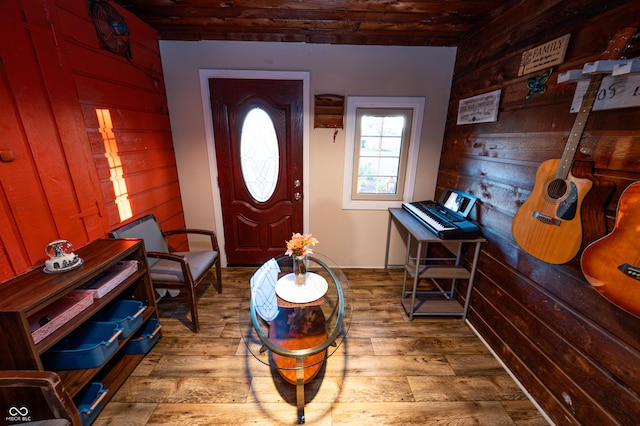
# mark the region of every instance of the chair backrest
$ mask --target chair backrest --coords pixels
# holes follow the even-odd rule
[[[280,269],[275,259],[270,259],[258,269],[251,279],[251,295],[257,312],[261,318],[268,322],[276,318],[279,312],[276,294],[275,287]]]
[[[138,238],[144,240],[145,250],[149,252],[160,252],[169,253],[169,248],[158,223],[154,215],[150,214],[111,232],[111,236],[115,238]],[[149,267],[156,263],[158,259],[149,258]]]

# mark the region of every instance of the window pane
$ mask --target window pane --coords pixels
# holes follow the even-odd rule
[[[377,162],[377,158],[365,157],[361,157],[360,160],[358,175],[361,176],[376,176],[378,173]]]
[[[255,108],[246,115],[241,132],[240,148],[241,152],[241,165],[242,175],[248,190],[252,197],[260,202],[267,201],[273,194],[275,190],[279,171],[279,155],[277,138],[272,120],[265,111],[259,108]]]
[[[375,194],[376,183],[376,179],[371,177],[358,177],[358,193],[363,194]]]
[[[395,157],[396,158],[380,158],[379,163],[378,175],[383,176],[391,176],[396,178],[399,170],[399,158]]]
[[[399,166],[399,158],[364,157],[360,157],[359,176],[392,176],[397,177]]]
[[[394,176],[388,177],[362,177],[358,178],[358,184],[359,190],[357,191],[361,194],[395,194],[397,190],[396,179]]]
[[[383,117],[373,116],[367,116],[362,116],[361,134],[362,136],[375,135],[382,135],[382,127]]]
[[[378,155],[381,145],[381,139],[378,137],[362,137],[361,140],[360,155],[365,156]]]
[[[393,117],[385,117],[382,135],[387,136],[401,136],[403,132],[404,128],[404,124],[405,120],[403,116],[397,116]]]
[[[358,185],[357,194],[395,194],[397,189],[397,182],[400,169],[400,161],[402,149],[402,142],[405,120],[404,116],[388,115],[374,115],[364,114],[361,119],[360,146],[358,164]]]
[[[400,157],[401,150],[402,144],[402,139],[399,137],[386,137],[381,140],[381,149],[380,154],[383,156],[391,156]]]

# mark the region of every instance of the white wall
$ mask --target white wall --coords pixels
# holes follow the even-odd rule
[[[215,221],[214,205],[219,203],[212,185],[207,143],[205,116],[199,78],[200,69],[287,71],[305,71],[310,73],[310,100],[316,94],[328,93],[349,96],[424,96],[426,100],[414,200],[432,198],[434,194],[456,52],[454,47],[401,47],[205,41],[197,42],[159,41],[183,203],[187,226],[215,229],[221,235],[223,227]],[[388,211],[341,210],[344,161],[344,131],[340,130],[334,144],[332,129],[313,129],[313,117],[308,117],[309,131],[309,149],[308,190],[305,196],[308,203],[308,229],[320,242],[316,250],[330,257],[343,267],[383,267],[384,261]],[[402,264],[404,257],[402,240],[394,229],[392,245],[391,263]]]

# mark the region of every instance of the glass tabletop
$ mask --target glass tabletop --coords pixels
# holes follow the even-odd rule
[[[258,269],[244,291],[239,311],[239,323],[243,340],[251,354],[262,363],[275,367],[279,370],[316,370],[325,359],[335,353],[345,339],[350,325],[352,313],[352,297],[349,283],[341,268],[332,260],[322,254],[314,253],[308,258],[307,283],[302,287],[297,287],[293,280],[293,258],[286,256],[271,260]],[[305,381],[314,377],[308,377],[305,371]]]

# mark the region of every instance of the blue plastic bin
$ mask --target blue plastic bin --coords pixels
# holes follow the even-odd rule
[[[160,329],[162,326],[156,318],[151,318],[137,334],[127,343],[123,349],[123,352],[127,354],[146,354],[157,342],[160,336]]]
[[[107,322],[115,322],[123,331],[120,338],[123,339],[128,337],[139,328],[142,323],[142,314],[147,307],[142,302],[133,300],[114,300],[94,315],[90,321]]]
[[[123,330],[114,322],[86,322],[80,327],[60,341],[42,355],[42,360],[46,370],[64,370],[94,368],[103,364],[118,348],[118,338]]]
[[[101,411],[103,407],[102,400],[109,390],[104,389],[102,383],[96,382],[91,382],[74,398],[74,402],[79,411],[82,423],[83,426],[87,426],[93,423],[93,422]]]

